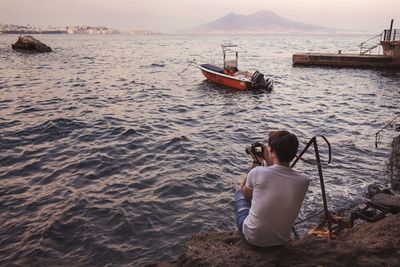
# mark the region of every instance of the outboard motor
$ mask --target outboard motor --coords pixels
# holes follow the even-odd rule
[[[273,84],[271,79],[267,79],[267,81],[264,77],[264,74],[260,73],[259,71],[255,71],[252,76],[251,79],[252,82],[254,87],[263,89],[272,90],[272,86]]]

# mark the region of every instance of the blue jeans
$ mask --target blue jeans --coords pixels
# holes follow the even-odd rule
[[[234,199],[234,207],[235,219],[236,225],[241,236],[243,235],[243,225],[244,221],[248,215],[251,205],[251,201],[244,197],[243,192],[239,190],[235,192]]]
[[[244,197],[243,192],[239,190],[235,192],[234,199],[234,208],[236,227],[237,225],[238,230],[243,241],[251,248],[257,250],[273,249],[278,248],[283,246],[281,245],[269,247],[262,247],[254,245],[247,241],[243,233],[243,225],[244,221],[248,215],[251,205],[251,201]]]

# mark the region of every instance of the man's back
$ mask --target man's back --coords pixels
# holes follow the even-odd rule
[[[309,184],[309,179],[304,175],[300,174],[289,167],[280,165],[274,165],[270,167],[256,167],[248,174],[246,186],[253,191],[253,195],[249,214],[245,220],[243,226],[243,232],[247,240],[252,244],[258,246],[272,246],[281,245],[289,240],[291,229],[300,209]]]

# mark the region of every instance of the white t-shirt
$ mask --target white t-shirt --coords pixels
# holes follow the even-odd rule
[[[308,177],[293,170],[289,167],[278,165],[274,165],[269,167],[257,167],[252,169],[247,176],[246,186],[253,191],[252,203],[249,214],[246,218],[243,225],[243,232],[248,242],[254,245],[264,247],[281,245],[287,242],[290,238],[290,233],[295,220],[297,217],[307,190],[309,183]]]

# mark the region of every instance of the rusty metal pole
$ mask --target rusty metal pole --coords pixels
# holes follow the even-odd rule
[[[318,169],[320,179],[320,183],[323,200],[323,204],[325,213],[325,218],[328,225],[329,235],[330,240],[332,237],[332,227],[331,218],[327,205],[326,195],[325,190],[323,177],[321,164],[318,147],[317,143],[317,139],[314,137],[315,138],[313,144],[314,142],[314,147],[316,158]]]
[[[394,18],[393,20],[392,18],[391,23],[388,36],[388,40],[386,41],[390,41],[391,39],[391,35],[393,26]]]

